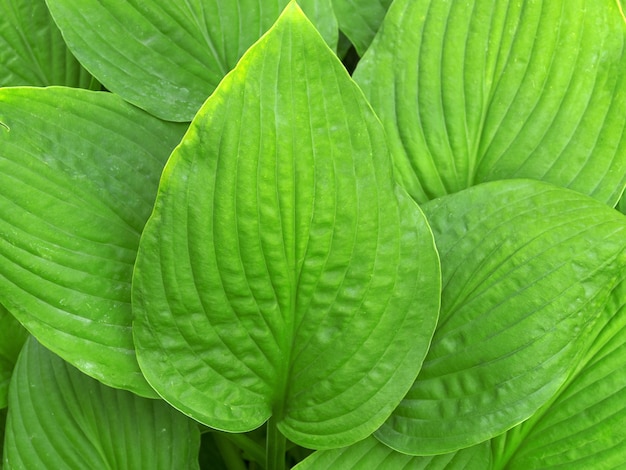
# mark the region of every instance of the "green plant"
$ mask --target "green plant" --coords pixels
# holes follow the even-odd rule
[[[4,433],[4,468],[356,468],[614,468],[625,464],[626,373],[626,220],[624,215],[626,91],[625,23],[616,1],[372,1],[316,0],[296,2],[263,0],[168,2],[48,0],[44,2],[0,1],[0,215],[0,403]],[[361,54],[352,78],[343,65]]]

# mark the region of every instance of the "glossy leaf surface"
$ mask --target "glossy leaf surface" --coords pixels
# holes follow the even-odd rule
[[[140,235],[152,207],[160,174],[167,157],[184,132],[184,126],[160,121],[109,93],[54,87],[50,88],[7,88],[0,90],[0,217],[0,300],[39,341],[86,373],[112,386],[130,389],[141,394],[154,394],[141,375],[135,356],[131,328],[130,283]]]
[[[530,419],[494,440],[494,457],[497,468],[528,470],[543,468],[620,468],[626,466],[626,365],[626,281],[622,281],[613,292],[600,323],[600,332],[596,337],[591,330],[587,334],[592,340],[589,350],[567,382],[550,402]],[[626,276],[626,266],[622,275]]]
[[[384,124],[389,136],[399,179],[416,200],[423,201],[458,191],[481,182],[507,178],[534,178],[579,191],[614,206],[626,184],[626,73],[625,22],[615,0],[556,0],[544,1],[474,0],[461,2],[433,0],[421,1],[397,0],[390,9],[381,31],[355,72],[354,76]]]
[[[296,470],[340,469],[345,470],[377,470],[381,469],[398,470],[483,470],[491,468],[491,451],[488,442],[452,453],[433,456],[412,456],[396,452],[372,437],[366,439],[348,447],[337,449],[317,451],[293,468]]]
[[[399,451],[424,455],[446,452],[476,444],[499,434],[530,417],[554,395],[564,383],[584,350],[584,335],[596,324],[599,313],[626,265],[626,218],[607,206],[579,193],[532,180],[510,180],[483,184],[427,203],[423,208],[433,229],[441,258],[443,286],[440,320],[425,362],[414,386],[376,436]]]
[[[84,0],[78,3],[73,0],[48,0],[49,8],[72,50],[86,67],[109,89],[134,104],[163,119],[178,121],[189,121],[225,75],[232,69],[243,54],[275,21],[289,0],[193,0],[182,2],[167,0],[153,0],[149,2],[138,0]],[[304,0],[303,6],[334,48],[337,41],[337,26],[330,0]]]
[[[108,469],[132,470],[141,469],[197,469],[200,438],[197,424],[175,410],[163,401],[142,398],[129,392],[110,388],[85,375],[43,347],[31,337],[20,356],[11,386],[4,453],[4,469]]]
[[[0,0],[0,87],[13,86],[40,86],[61,85],[86,88],[98,85],[70,52],[51,16],[44,0]]]
[[[13,369],[19,353],[28,335],[28,333],[21,325],[4,307],[0,305],[0,409],[7,406],[9,384]]]
[[[285,436],[300,445],[322,448],[348,445],[371,434],[385,419],[414,381],[432,335],[438,312],[440,280],[438,261],[431,233],[419,208],[393,181],[382,127],[339,61],[293,2],[267,35],[252,48],[201,109],[164,170],[154,212],[142,236],[133,287],[134,331],[140,365],[151,385],[174,406],[211,427],[236,432],[257,428],[271,416]]]

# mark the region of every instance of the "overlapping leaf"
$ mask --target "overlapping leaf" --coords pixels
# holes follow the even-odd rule
[[[424,208],[433,230],[441,258],[443,285],[441,317],[432,344],[417,381],[397,409],[376,435],[394,449],[419,455],[447,452],[472,445],[497,435],[530,417],[556,393],[576,366],[586,343],[580,339],[594,324],[612,288],[623,273],[626,262],[626,219],[614,210],[584,195],[532,180],[512,180],[488,183],[429,202]]]
[[[417,201],[423,201],[458,191],[477,183],[505,178],[535,178],[579,191],[614,206],[626,184],[626,72],[625,23],[615,0],[551,0],[526,2],[494,0],[450,1],[429,0],[425,1],[398,0],[391,6],[381,31],[355,72],[354,76],[383,122],[390,138],[399,178]]]
[[[49,88],[4,88],[0,92],[0,200],[0,300],[42,343],[86,373],[112,386],[128,388],[142,394],[154,394],[143,378],[135,358],[131,329],[130,283],[140,234],[152,208],[160,173],[167,157],[182,135],[184,126],[160,121],[109,93],[55,87]]]
[[[36,86],[62,85],[85,88],[98,85],[70,52],[51,16],[44,0],[0,0],[0,87],[29,85]]]
[[[419,208],[394,184],[382,127],[344,68],[293,2],[266,36],[249,51],[202,108],[165,168],[154,212],[142,236],[133,285],[134,332],[139,361],[148,380],[168,402],[209,426],[235,432],[257,428],[270,417],[290,440],[311,447],[339,447],[366,437],[382,423],[413,382],[429,343],[437,317],[440,284],[438,261],[429,229]]]
[[[392,1],[390,0],[333,0],[333,5],[341,31],[347,36],[355,47],[358,54],[362,56],[374,38]]]
[[[590,330],[586,335],[591,341],[590,349],[568,381],[553,400],[529,420],[496,439],[493,446],[497,468],[518,469],[528,470],[542,468],[623,468],[626,463],[626,282],[622,281],[612,294],[601,323],[601,330],[597,338]]]
[[[0,307],[0,409],[7,406],[8,392],[9,384],[13,369],[19,353],[28,335],[27,331],[20,324],[1,304]]]
[[[109,388],[83,374],[44,348],[31,337],[20,356],[11,386],[4,455],[4,468],[25,470],[49,468],[68,469],[163,469],[197,469],[200,438],[197,424],[167,405],[164,401],[143,398],[126,391]]]
[[[346,470],[377,470],[381,469],[398,470],[485,470],[491,468],[491,450],[488,442],[452,453],[425,457],[419,457],[403,454],[395,451],[381,443],[372,436],[349,447],[331,450],[317,451],[293,468],[297,470],[337,469]]]
[[[189,121],[225,75],[232,69],[243,54],[273,23],[289,0],[194,0],[182,2],[167,0],[153,0],[149,2],[137,0],[84,0],[78,3],[73,0],[48,0],[48,5],[70,48],[87,68],[109,89],[125,99],[159,117],[170,120]],[[334,48],[337,41],[337,26],[330,0],[303,0],[303,6]]]

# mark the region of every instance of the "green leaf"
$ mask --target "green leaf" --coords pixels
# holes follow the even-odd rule
[[[440,280],[438,260],[431,233],[419,208],[394,184],[382,126],[343,66],[293,2],[266,36],[249,51],[201,109],[165,168],[154,212],[142,236],[133,285],[134,335],[140,364],[150,384],[174,406],[211,427],[236,433],[261,426],[270,416],[285,436],[304,447],[328,448],[348,445],[371,434],[386,418],[414,381],[431,338],[438,312]]]
[[[0,304],[0,409],[7,406],[8,390],[9,384],[13,369],[19,353],[28,335],[28,333],[14,317]]]
[[[0,277],[0,301],[40,342],[89,375],[109,385],[129,389],[143,395],[155,395],[140,372],[135,356],[131,327],[131,278],[141,232],[153,205],[160,174],[167,157],[182,135],[184,126],[160,121],[109,93],[55,87],[51,88],[6,88],[0,90],[0,120],[6,127],[0,128]]]
[[[189,121],[222,79],[236,64],[245,51],[273,24],[288,0],[193,0],[182,2],[167,0],[154,0],[147,2],[140,0],[47,0],[51,12],[70,48],[80,60],[107,88],[132,103],[163,119],[178,121]],[[330,0],[304,0],[304,4],[333,48],[337,46],[337,26]]]
[[[68,469],[186,469],[198,469],[198,455],[200,440],[198,425],[162,401],[143,398],[126,391],[109,388],[81,373],[30,338],[20,356],[11,386],[4,450],[4,469],[26,469],[24,470],[49,468]]]
[[[418,202],[456,192],[478,183],[507,178],[532,178],[571,188],[614,206],[626,183],[626,51],[624,42],[626,25],[614,0],[554,0],[521,2],[512,0],[428,1],[397,0],[390,9],[381,31],[353,75],[384,124],[390,139],[398,178]]]
[[[496,468],[519,469],[527,470],[543,468],[623,468],[626,463],[626,280],[622,280],[613,293],[607,306],[599,335],[588,334],[594,341],[578,368],[554,399],[527,421],[494,440],[494,456],[497,463]]]
[[[299,464],[295,466],[293,470],[339,469],[344,470],[435,470],[483,470],[491,468],[491,453],[488,442],[452,453],[425,457],[419,457],[403,454],[395,451],[383,444],[372,436],[349,447],[331,450],[317,451]]]
[[[28,85],[36,86],[62,85],[86,88],[98,85],[91,76],[80,64],[68,49],[58,29],[51,16],[44,0],[0,0],[0,87]]]
[[[579,193],[531,180],[508,180],[483,184],[427,203],[424,207],[441,256],[443,287],[440,320],[425,362],[416,383],[376,436],[395,449],[420,456],[448,452],[484,441],[501,433],[528,418],[551,398],[563,384],[580,358],[586,332],[593,327],[605,302],[626,264],[626,219],[611,208]]]
[[[392,0],[332,0],[333,7],[341,30],[350,40],[355,47],[358,54],[362,56],[365,52],[379,29]]]

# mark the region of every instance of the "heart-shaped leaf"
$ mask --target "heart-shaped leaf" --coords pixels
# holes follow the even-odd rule
[[[129,392],[108,387],[83,374],[40,345],[31,337],[27,342],[17,364],[11,385],[4,451],[4,466],[5,470],[20,469],[26,470],[50,468],[63,469],[163,469],[197,469],[200,438],[198,425],[162,401],[143,398]]]
[[[28,335],[28,333],[21,325],[4,307],[0,305],[0,409],[7,406],[8,392],[9,384],[13,369],[19,353]]]
[[[510,180],[483,184],[427,203],[424,208],[433,230],[441,258],[443,283],[441,316],[431,347],[417,380],[398,408],[377,434],[382,441],[403,452],[425,455],[448,452],[484,441],[503,432],[531,416],[559,390],[580,359],[586,331],[593,327],[610,293],[626,264],[626,218],[602,203],[573,191],[532,180]]]
[[[62,85],[86,88],[100,86],[80,64],[68,49],[58,29],[51,16],[44,0],[0,0],[0,87],[29,85],[36,86]]]
[[[494,440],[493,448],[496,468],[528,470],[543,468],[622,468],[626,465],[626,282],[623,280],[614,291],[601,322],[602,329],[597,337],[587,333],[593,340],[592,345],[575,372],[552,400],[530,419]]]
[[[393,3],[378,36],[353,74],[384,124],[388,133],[399,179],[416,200],[421,201],[455,192],[481,182],[507,178],[534,178],[579,191],[614,206],[626,183],[626,141],[623,130],[626,125],[626,25],[615,0],[549,0],[522,2],[510,0],[426,1],[398,0]]]
[[[340,29],[351,41],[359,55],[363,55],[375,36],[392,1],[393,0],[332,0],[333,6]]]
[[[0,88],[0,188],[0,300],[40,342],[86,373],[112,386],[126,388],[145,395],[155,395],[141,374],[135,357],[131,328],[130,285],[140,234],[152,208],[161,171],[168,155],[181,138],[185,126],[161,121],[108,93],[54,87],[50,88]]]
[[[51,12],[70,48],[87,68],[110,90],[134,104],[166,120],[189,121],[222,79],[236,64],[245,51],[273,24],[288,0],[193,0],[182,2],[167,0],[104,0],[47,0]],[[304,6],[334,48],[337,41],[337,26],[330,0],[304,0]]]
[[[165,168],[154,212],[142,236],[133,285],[134,330],[139,362],[150,384],[174,406],[211,427],[234,432],[256,429],[271,416],[284,435],[300,445],[322,448],[348,445],[372,433],[400,401],[417,374],[432,335],[438,312],[440,279],[437,254],[424,216],[408,195],[394,185],[383,128],[347,72],[294,2],[290,4],[273,28],[241,60],[199,112]]]
[[[491,449],[488,442],[452,453],[419,457],[399,453],[388,447],[373,437],[370,437],[351,446],[337,449],[317,451],[295,466],[293,470],[337,469],[346,470],[377,470],[381,469],[400,470],[485,470],[491,468]]]

